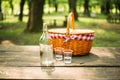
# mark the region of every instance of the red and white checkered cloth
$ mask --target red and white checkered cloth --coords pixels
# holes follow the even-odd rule
[[[89,34],[73,34],[70,36],[69,37],[64,34],[57,34],[49,33],[49,39],[53,39],[64,38],[66,42],[67,41],[68,41],[72,39],[73,40],[85,40],[86,41],[95,39],[94,38],[94,34],[93,33]]]

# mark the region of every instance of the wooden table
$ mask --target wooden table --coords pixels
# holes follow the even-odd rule
[[[90,54],[83,56],[73,57],[72,63],[67,65],[62,61],[55,61],[55,66],[46,68],[40,66],[40,60],[39,51],[39,47],[37,46],[2,46],[1,44],[0,49],[0,79],[70,79],[89,80],[120,80],[120,47],[93,47],[91,50]],[[54,71],[50,74],[46,74],[48,73],[44,71],[47,70],[52,70]]]

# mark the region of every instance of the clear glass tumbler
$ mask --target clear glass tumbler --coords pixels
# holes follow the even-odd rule
[[[63,60],[63,48],[61,47],[56,47],[55,49],[54,47],[55,57],[57,61]]]
[[[65,49],[63,50],[64,58],[64,63],[67,63],[65,64],[70,63],[72,62],[72,56],[73,50],[69,49]]]

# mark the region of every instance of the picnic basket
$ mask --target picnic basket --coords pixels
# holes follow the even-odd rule
[[[48,30],[49,38],[50,43],[53,44],[53,48],[58,47],[68,48],[73,50],[73,55],[83,55],[88,54],[92,46],[92,44],[94,37],[94,32],[93,30],[81,29],[75,29],[74,24],[74,16],[72,12],[71,14],[69,14],[68,18],[67,29],[65,28],[57,28]],[[72,17],[72,29],[70,29],[70,22],[69,24],[70,20],[69,22],[71,15]]]

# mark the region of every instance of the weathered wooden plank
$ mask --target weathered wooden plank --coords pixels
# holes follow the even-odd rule
[[[119,80],[120,78],[120,68],[114,67],[110,68],[112,67],[103,68],[105,67],[96,67],[98,68],[94,67],[90,68],[86,67],[87,68],[77,67],[56,67],[53,69],[52,67],[53,73],[52,71],[51,75],[49,75],[45,72],[44,73],[41,69],[41,67],[0,67],[0,78],[3,79],[73,79],[88,80],[97,80],[95,79],[100,80]],[[51,70],[51,68],[47,68],[46,70]],[[43,70],[46,71],[44,70],[46,69]]]
[[[10,51],[14,52],[14,51],[18,52],[25,51],[33,51],[31,52],[39,51],[39,46],[19,46],[15,45],[17,46],[12,46],[0,45],[0,51],[4,51],[2,52],[7,51],[11,52]]]
[[[13,51],[11,52],[16,51],[31,51],[35,52],[35,51],[39,52],[39,46],[8,46],[0,45],[0,51],[4,51],[2,52],[6,51],[10,51],[8,52]],[[112,52],[120,54],[120,47],[92,47],[91,52],[92,53],[99,54],[97,53],[101,54],[101,51],[103,53],[104,51],[104,54],[107,50],[107,53],[114,53]]]
[[[0,63],[1,65],[0,66],[40,66],[40,60],[39,53],[33,52],[28,52],[30,51],[26,52],[0,52]]]
[[[85,56],[81,56],[73,57],[72,64],[66,65],[65,65],[63,61],[58,61],[56,62],[55,60],[55,66],[120,66],[120,52],[119,54],[120,48],[113,48],[109,47],[109,48],[102,47],[98,48],[100,47],[96,47],[92,48],[92,49],[90,54]],[[0,50],[0,64],[1,64],[0,66],[40,66],[39,62],[40,63],[39,51],[37,47],[36,49],[37,46],[33,47],[35,46],[16,46],[16,47],[14,46],[13,48],[9,48],[9,51],[8,49],[7,51],[8,48],[4,48]],[[15,48],[19,48],[18,49],[19,51],[17,51]],[[22,51],[19,50],[24,49],[23,51]],[[14,49],[15,49],[16,51],[14,51]],[[33,49],[35,50],[32,50]]]

